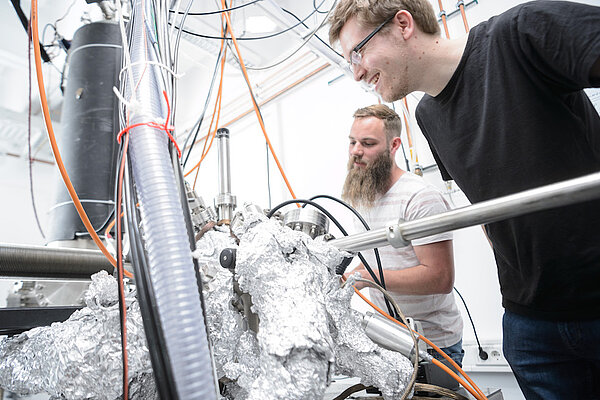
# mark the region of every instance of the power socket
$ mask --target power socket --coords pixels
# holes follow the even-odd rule
[[[482,347],[484,351],[488,354],[488,358],[485,360],[483,360],[477,356],[475,364],[478,366],[508,366],[508,363],[504,357],[502,351],[502,347],[499,343],[498,345],[483,345]]]

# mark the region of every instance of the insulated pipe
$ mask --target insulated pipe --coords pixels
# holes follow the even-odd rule
[[[332,240],[328,243],[342,250],[355,252],[385,246],[389,244],[396,248],[406,245],[412,240],[429,236],[440,233],[476,225],[490,223],[533,212],[600,198],[600,173],[594,173],[585,176],[556,183],[475,204],[440,214],[416,220],[396,224],[354,235]]]
[[[0,244],[0,276],[5,277],[50,278],[59,279],[90,279],[90,276],[102,270],[112,274],[113,268],[111,264],[101,252],[96,250],[70,249],[53,248],[41,246],[29,246],[10,244]]]
[[[94,228],[98,232],[109,222],[114,208],[114,190],[118,149],[116,138],[118,127],[118,101],[111,88],[118,84],[122,50],[118,24],[104,21],[84,25],[75,32],[68,56],[68,70],[62,110],[62,123],[58,138],[64,162],[69,168],[69,177],[75,187],[86,212]],[[46,237],[47,243],[61,247],[76,247],[75,240],[80,237],[89,239],[89,235],[59,174],[56,174],[54,206],[49,211],[49,227]],[[96,247],[90,240],[88,245]]]
[[[139,202],[148,262],[148,274],[154,292],[157,311],[167,349],[151,349],[151,351],[167,351],[178,399],[217,399],[217,388],[212,365],[202,303],[202,292],[197,283],[186,224],[168,148],[168,135],[162,130],[144,124],[129,130],[129,153]],[[167,119],[167,108],[163,94],[163,80],[153,40],[153,24],[145,20],[153,15],[152,3],[136,0],[133,5],[133,12],[130,50],[131,60],[127,77],[132,76],[133,81],[126,81],[126,96],[136,106],[129,108],[129,121],[131,125]]]

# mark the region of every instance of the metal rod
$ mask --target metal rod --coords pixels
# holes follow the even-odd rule
[[[218,171],[219,193],[215,200],[215,205],[217,209],[220,222],[221,221],[231,221],[233,215],[233,211],[236,205],[236,198],[231,193],[230,155],[229,144],[229,130],[226,128],[219,128],[216,134],[218,142]]]
[[[350,251],[360,251],[385,246],[389,244],[395,247],[400,247],[403,241],[408,241],[440,233],[472,226],[494,222],[534,212],[600,198],[600,172],[532,189],[468,206],[440,214],[398,224],[330,241],[331,244],[340,249]],[[395,237],[396,233],[400,233],[400,238]]]
[[[216,135],[218,142],[218,168],[219,194],[230,194],[231,192],[230,160],[229,143],[229,130],[226,128],[222,128],[217,131]]]
[[[113,267],[100,251],[93,250],[54,248],[39,246],[28,246],[12,244],[0,244],[0,276],[7,277],[20,277],[66,279],[90,279],[90,276],[102,270],[112,273]]]

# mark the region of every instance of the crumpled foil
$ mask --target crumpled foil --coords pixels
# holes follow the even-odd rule
[[[253,308],[260,318],[258,335],[246,328],[243,315],[231,305],[236,296],[232,289],[234,277],[231,272],[218,266],[218,255],[224,247],[233,247],[229,233],[211,232],[198,243],[198,258],[204,261],[202,270],[214,275],[207,280],[205,295],[208,324],[218,376],[225,383],[227,399],[247,400],[270,399],[276,400],[321,399],[334,371],[361,378],[364,384],[378,386],[382,391],[385,399],[395,399],[401,396],[410,377],[412,366],[404,356],[381,348],[373,343],[366,335],[360,324],[360,315],[350,308],[351,287],[342,288],[334,270],[345,254],[322,242],[312,240],[306,235],[269,220],[261,214],[244,211],[243,223],[236,225],[233,233],[240,239],[235,272],[240,289],[252,296]]]
[[[86,307],[73,313],[67,321],[55,323],[48,327],[39,327],[0,342],[0,388],[19,394],[30,394],[44,392],[56,397],[68,399],[115,399],[122,395],[122,369],[120,331],[120,321],[116,279],[102,271],[92,276],[92,282],[85,296]],[[133,293],[126,293],[127,313],[127,336],[129,364],[129,375],[133,382],[142,379],[141,374],[151,375],[143,377],[147,381],[152,378],[152,371],[138,303]],[[131,396],[130,398],[152,398]],[[137,388],[133,394],[138,393]]]
[[[352,288],[348,285],[342,289],[334,270],[345,254],[325,243],[283,226],[261,214],[244,210],[242,223],[236,224],[233,235],[226,226],[207,232],[198,242],[195,254],[202,273],[207,324],[217,375],[224,387],[224,400],[320,400],[334,372],[360,377],[363,384],[378,386],[386,400],[398,399],[403,393],[412,371],[412,365],[404,356],[381,348],[368,339],[361,326],[359,314],[350,307]],[[104,271],[92,276],[92,283],[85,297],[87,307],[75,313],[65,322],[34,329],[0,343],[0,387],[19,394],[48,393],[54,398],[75,399],[115,399],[121,396],[122,378],[119,313],[116,280]],[[132,292],[126,295],[130,399],[158,399],[138,304]],[[253,310],[260,318],[258,334],[250,330],[243,314],[233,303],[239,303],[239,295],[233,289],[235,277],[242,291],[252,296]],[[219,265],[219,254],[226,247],[238,249],[235,274]]]
[[[329,293],[327,309],[332,320],[332,335],[334,339],[337,372],[344,375],[360,377],[361,383],[367,386],[376,386],[382,393],[384,399],[397,399],[401,397],[405,390],[413,370],[413,366],[408,358],[399,353],[385,349],[375,344],[366,334],[361,325],[361,316],[356,312],[350,309],[350,300],[354,292],[351,286],[355,280],[351,275],[344,290],[332,287]]]

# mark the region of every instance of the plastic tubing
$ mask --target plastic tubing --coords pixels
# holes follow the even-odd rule
[[[129,152],[140,205],[141,217],[146,247],[150,279],[154,290],[160,323],[162,328],[174,378],[176,391],[180,399],[215,399],[217,395],[200,293],[196,279],[190,245],[168,148],[168,138],[164,131],[144,124],[129,130]],[[133,5],[134,15],[138,17],[132,20],[131,51],[131,70],[134,81],[126,83],[126,94],[134,100],[135,108],[129,110],[129,124],[146,123],[151,119],[166,118],[166,107],[160,85],[163,81],[158,65],[146,63],[159,61],[154,53],[144,19],[150,17],[149,9],[144,9],[144,0],[136,0]]]

